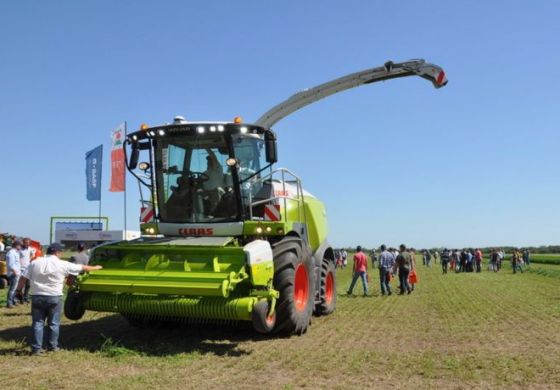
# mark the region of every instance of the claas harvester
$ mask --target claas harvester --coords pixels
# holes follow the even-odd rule
[[[303,334],[307,330],[313,314],[326,316],[335,310],[337,294],[334,251],[327,239],[328,227],[324,203],[303,188],[300,178],[290,170],[276,167],[278,156],[276,135],[271,128],[278,121],[296,110],[332,94],[361,85],[400,77],[417,76],[427,79],[438,89],[448,82],[442,69],[423,60],[413,60],[400,63],[387,62],[382,66],[345,76],[299,93],[272,108],[254,123],[246,123],[239,117],[230,122],[191,122],[176,116],[172,123],[156,126],[142,125],[139,130],[127,135],[124,145],[128,169],[140,182],[142,205],[141,238],[102,245],[92,252],[91,263],[102,265],[104,269],[80,275],[69,291],[65,306],[65,315],[71,319],[80,319],[86,310],[120,313],[134,325],[150,325],[150,321],[249,321],[259,333]]]

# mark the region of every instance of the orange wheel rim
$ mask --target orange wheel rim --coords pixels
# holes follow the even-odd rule
[[[303,311],[307,305],[308,300],[309,296],[309,291],[308,274],[306,269],[304,265],[299,264],[296,269],[295,273],[294,294],[295,306],[297,311]]]
[[[326,303],[330,305],[332,303],[334,294],[334,277],[332,272],[328,272],[325,283],[325,299]]]
[[[273,315],[269,316],[267,316],[265,320],[267,324],[271,326],[272,325],[274,324],[275,320],[275,316]]]

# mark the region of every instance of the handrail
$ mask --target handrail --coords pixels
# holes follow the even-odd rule
[[[284,168],[279,168],[253,182],[249,183],[248,193],[249,197],[249,216],[252,221],[254,219],[253,212],[253,207],[277,201],[278,202],[283,201],[283,212],[281,214],[281,221],[288,222],[287,203],[290,200],[294,201],[298,203],[297,214],[298,212],[298,220],[306,224],[306,216],[304,204],[305,203],[303,190],[300,178],[288,169]],[[286,175],[290,176],[294,179],[296,190],[295,196],[276,196],[274,193],[274,187],[273,182],[279,179],[274,179],[275,175],[277,175],[280,174],[282,178],[278,181],[282,184],[282,194],[287,194],[286,185],[287,184]],[[260,183],[262,184],[269,179],[272,188],[273,194],[271,197],[253,202],[253,197],[252,190],[255,184]]]

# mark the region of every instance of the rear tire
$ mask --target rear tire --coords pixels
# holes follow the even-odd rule
[[[254,328],[258,333],[265,334],[269,333],[273,330],[276,323],[276,313],[273,313],[272,316],[268,316],[269,307],[268,302],[263,300],[256,303],[253,308],[252,317],[252,323]]]
[[[321,266],[321,275],[319,297],[319,301],[315,308],[315,313],[318,315],[327,315],[333,312],[336,306],[336,270],[333,262],[327,259],[324,259]]]
[[[295,333],[300,335],[306,332],[311,320],[314,303],[314,294],[315,279],[313,269],[313,261],[310,252],[299,237],[286,237],[273,245],[275,274],[274,272],[274,287],[280,294],[276,307],[276,326],[274,331],[280,333]]]
[[[73,320],[78,320],[82,318],[85,313],[85,309],[83,303],[81,294],[77,291],[69,291],[67,295],[66,299],[64,303],[64,313],[67,318]]]
[[[4,277],[0,276],[0,289],[4,289],[6,288],[8,283],[7,282],[7,281]]]

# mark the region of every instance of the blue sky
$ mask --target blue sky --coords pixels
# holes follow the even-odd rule
[[[214,1],[196,2],[88,1],[21,1],[0,3],[0,132],[2,184],[0,230],[48,241],[49,218],[54,215],[97,215],[98,205],[85,199],[84,154],[102,142],[105,147],[103,210],[115,228],[123,227],[122,194],[109,193],[109,131],[126,119],[132,131],[144,122],[157,125],[181,114],[189,120],[230,120],[238,114],[250,123],[272,106],[296,92],[346,74],[379,65],[390,59],[398,61],[421,57],[444,67],[449,77],[448,87],[437,90],[420,78],[406,78],[349,90],[308,107],[277,123],[280,164],[301,175],[305,187],[326,203],[330,221],[330,241],[336,245],[410,244],[416,246],[538,245],[560,243],[560,200],[558,108],[560,80],[554,67],[560,62],[560,3],[551,1],[386,2],[382,1]],[[128,228],[137,228],[139,204],[136,184],[129,177]]]

